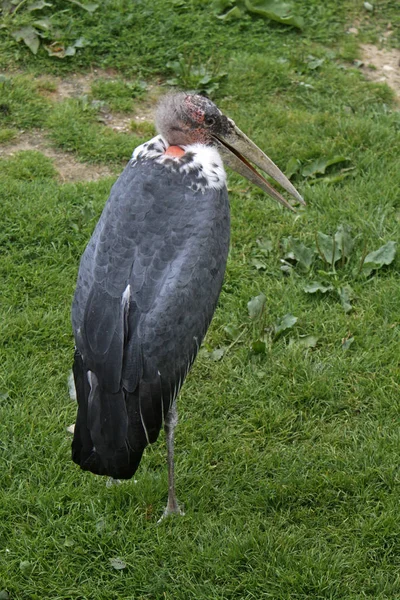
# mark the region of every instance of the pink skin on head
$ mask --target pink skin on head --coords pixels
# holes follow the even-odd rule
[[[195,104],[192,100],[192,96],[188,95],[185,99],[185,104],[188,108],[189,109],[191,114],[191,118],[196,122],[200,124],[204,123],[205,114],[204,116],[204,111]]]

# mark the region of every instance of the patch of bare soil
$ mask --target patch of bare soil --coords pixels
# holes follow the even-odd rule
[[[52,160],[55,167],[59,174],[61,181],[65,182],[88,181],[95,181],[113,174],[111,170],[107,167],[102,165],[93,165],[76,161],[72,155],[53,148],[46,139],[43,133],[38,130],[33,132],[23,132],[16,140],[0,145],[0,157],[11,156],[20,151],[35,150],[40,152]]]
[[[0,145],[0,157],[11,156],[19,151],[34,150],[41,152],[51,159],[63,182],[86,181],[95,181],[113,174],[112,170],[105,166],[87,164],[77,161],[72,154],[53,148],[42,131],[22,132],[17,139]],[[68,98],[77,98],[90,94],[92,83],[98,78],[114,79],[118,76],[114,71],[97,69],[87,74],[74,74],[62,79],[45,76],[38,78],[42,83],[41,93],[56,102],[61,102]],[[155,85],[148,88],[146,98],[138,101],[132,115],[113,113],[106,108],[102,112],[102,122],[107,126],[118,132],[132,132],[131,122],[134,121],[139,124],[148,121],[153,121],[154,109],[160,95],[160,87]]]
[[[395,92],[400,100],[400,50],[395,49],[389,50],[380,49],[373,45],[369,44],[365,44],[361,46],[362,52],[362,60],[364,64],[362,70],[368,80],[379,82],[383,82],[390,86]]]
[[[49,77],[45,76],[38,78],[39,83],[43,81],[43,87],[42,91],[50,98],[56,101],[62,101],[68,98],[76,98],[90,94],[92,83],[97,79],[115,79],[116,75],[112,70],[108,71],[97,69],[85,74],[71,74],[64,78],[52,77],[51,81],[54,85],[56,89],[46,89],[46,84],[49,80]]]

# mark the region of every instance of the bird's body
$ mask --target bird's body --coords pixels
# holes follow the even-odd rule
[[[133,477],[145,447],[156,440],[163,423],[167,434],[169,489],[166,514],[180,512],[175,496],[173,450],[174,430],[177,420],[176,397],[195,358],[213,315],[222,285],[229,246],[229,207],[221,152],[228,164],[287,207],[292,207],[252,166],[242,154],[276,179],[288,191],[302,202],[302,198],[269,158],[205,97],[181,93],[167,97],[158,112],[157,122],[160,135],[136,149],[130,162],[115,184],[91,239],[82,257],[72,309],[72,321],[76,345],[74,373],[78,404],[78,412],[73,441],[73,460],[86,470],[120,479]]]
[[[82,468],[117,478],[129,478],[134,474],[146,445],[156,440],[164,420],[193,362],[212,317],[221,288],[229,245],[229,206],[222,163],[216,150],[187,146],[184,160],[165,157],[167,146],[160,136],[138,149],[114,186],[94,233],[82,257],[73,306],[73,326],[76,342],[75,378],[84,382],[88,402],[80,403],[73,445],[73,458]],[[88,371],[90,382],[86,383]]]

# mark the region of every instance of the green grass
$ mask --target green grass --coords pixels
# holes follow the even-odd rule
[[[234,326],[245,332],[218,362],[200,355],[180,395],[176,455],[178,498],[185,504],[186,516],[156,524],[166,502],[167,484],[164,440],[149,448],[133,481],[107,489],[104,479],[82,472],[70,461],[70,437],[65,428],[75,420],[76,406],[68,397],[67,380],[74,352],[69,312],[80,258],[115,179],[61,185],[51,160],[35,150],[0,159],[1,212],[0,243],[0,586],[12,600],[217,600],[396,599],[400,598],[399,495],[399,258],[367,279],[338,268],[338,277],[349,277],[356,296],[353,311],[347,315],[334,295],[310,296],[302,290],[310,278],[296,269],[287,277],[280,269],[284,238],[291,235],[312,247],[316,232],[334,233],[340,223],[350,227],[357,242],[352,258],[357,265],[365,245],[369,252],[400,235],[399,115],[388,87],[369,83],[346,62],[357,55],[356,43],[345,36],[345,28],[361,10],[353,2],[297,2],[308,24],[303,34],[258,19],[223,24],[211,17],[205,2],[136,3],[132,17],[119,11],[129,3],[108,2],[92,16],[70,6],[58,19],[71,19],[65,34],[75,38],[84,31],[92,43],[70,60],[56,63],[41,51],[36,59],[1,31],[2,64],[24,67],[28,73],[0,80],[0,141],[9,143],[20,130],[40,130],[53,144],[79,160],[118,167],[128,160],[134,147],[152,132],[150,125],[134,125],[131,134],[115,133],[100,123],[101,108],[85,97],[54,103],[44,93],[55,89],[51,73],[97,65],[118,67],[117,86],[105,85],[92,89],[93,97],[118,108],[120,100],[132,102],[124,82],[135,72],[170,75],[164,64],[197,45],[199,61],[210,54],[210,40],[217,59],[230,56],[216,97],[220,106],[284,169],[291,157],[305,165],[318,158],[345,155],[354,168],[351,177],[330,186],[323,178],[312,184],[300,175],[294,181],[307,200],[307,209],[291,216],[233,173],[229,175],[232,222],[232,244],[223,291],[206,343],[208,349],[227,347],[233,342],[224,327]],[[247,302],[262,291],[267,297],[265,315],[267,328],[288,312],[299,318],[295,326],[267,346],[265,355],[252,353],[251,345],[258,332],[248,317]],[[385,20],[378,6],[393,20],[395,2],[380,2],[365,26],[365,37],[378,35]],[[262,271],[250,265],[258,249],[256,238],[268,238],[273,244]],[[302,348],[300,335],[319,336],[315,349]],[[109,562],[119,556],[127,568],[117,572]],[[49,73],[46,84],[31,75],[36,71]],[[355,342],[344,352],[341,340],[353,336]],[[314,70],[309,55],[325,61]]]

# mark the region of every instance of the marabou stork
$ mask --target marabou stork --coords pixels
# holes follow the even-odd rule
[[[221,158],[231,167],[289,209],[293,207],[251,166],[250,161],[273,178],[302,204],[301,196],[274,163],[227,117],[207,98],[192,94],[178,93],[165,96],[157,111],[156,122],[159,135],[135,149],[132,158],[113,187],[100,219],[82,257],[72,309],[72,320],[76,346],[73,370],[78,403],[78,411],[72,446],[72,458],[82,469],[117,479],[129,479],[134,475],[146,446],[156,441],[163,423],[166,432],[168,460],[168,503],[163,515],[181,512],[174,491],[174,431],[177,421],[176,398],[197,354],[214,312],[222,285],[229,246],[230,222],[226,177]]]

